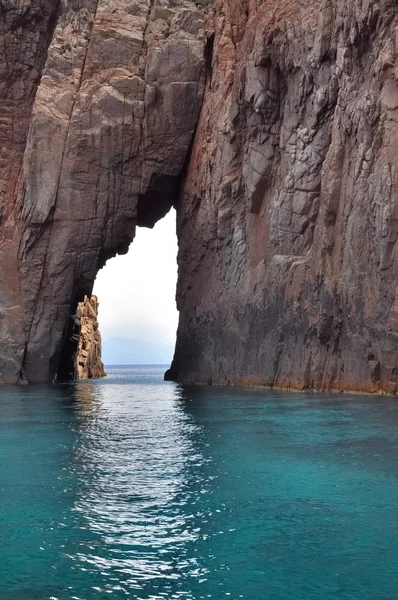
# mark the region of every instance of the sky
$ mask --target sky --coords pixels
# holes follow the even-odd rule
[[[170,363],[172,356],[178,320],[178,314],[175,303],[175,295],[177,276],[177,258],[176,217],[173,208],[165,218],[159,221],[153,229],[137,228],[135,238],[127,254],[108,260],[104,268],[98,273],[93,292],[99,298],[99,326],[103,342],[103,359],[105,364]],[[141,360],[136,357],[143,355]]]

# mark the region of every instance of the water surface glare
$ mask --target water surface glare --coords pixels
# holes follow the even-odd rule
[[[0,388],[0,600],[100,600],[104,599],[171,600],[228,599],[265,600],[397,600],[398,596],[398,402],[394,398],[335,396],[210,387],[185,388],[162,380],[164,367],[114,367],[106,379],[70,385]]]

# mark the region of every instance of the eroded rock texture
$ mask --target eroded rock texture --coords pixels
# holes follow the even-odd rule
[[[71,0],[62,4],[52,39],[49,25],[42,25],[46,33],[38,48],[39,31],[30,39],[30,26],[21,21],[14,55],[10,56],[8,44],[1,57],[15,62],[15,76],[10,80],[16,90],[11,102],[15,115],[13,123],[3,136],[17,136],[19,126],[18,109],[28,114],[32,106],[18,108],[23,94],[29,94],[30,104],[35,96],[26,87],[30,80],[36,85],[45,61],[29,127],[21,131],[18,157],[7,162],[13,187],[9,192],[7,220],[1,231],[2,264],[1,379],[6,382],[25,380],[33,382],[69,378],[74,372],[76,347],[73,315],[80,299],[91,292],[96,273],[110,256],[127,251],[137,224],[150,226],[167,212],[174,202],[201,105],[205,71],[203,14],[191,1],[135,0]],[[28,58],[36,67],[36,71],[19,71],[19,50],[29,46]],[[56,10],[56,3],[36,2],[40,20],[50,5]],[[5,24],[11,40],[16,24]],[[10,0],[9,4],[19,11],[24,3]],[[23,169],[18,174],[24,146]]]
[[[103,363],[101,359],[102,347],[101,335],[99,330],[98,315],[98,298],[93,294],[89,299],[86,295],[84,301],[79,303],[77,310],[77,316],[80,321],[80,329],[79,342],[77,356],[77,377],[81,379],[98,378],[106,376]]]
[[[189,170],[179,210],[179,268],[178,303],[180,318],[176,356],[169,376],[186,381],[240,382],[299,388],[305,387],[397,392],[398,373],[398,290],[397,286],[398,184],[398,5],[396,0],[276,0],[253,1],[224,0],[216,3],[216,29],[212,78],[208,83]]]
[[[398,1],[394,0],[217,0],[207,14],[187,0],[73,0],[66,2],[2,2],[4,39],[0,76],[2,220],[0,234],[1,322],[0,380],[51,381],[73,375],[76,346],[73,315],[79,300],[90,294],[95,276],[108,257],[127,250],[137,225],[151,225],[177,202],[179,246],[179,281],[177,295],[180,319],[175,359],[168,376],[182,381],[263,384],[302,388],[398,391],[398,290],[397,286],[398,186]]]
[[[26,345],[26,334],[23,326],[24,312],[18,256],[18,249],[20,241],[20,214],[17,204],[17,190],[34,99],[46,57],[46,51],[52,36],[56,20],[59,2],[52,0],[18,0],[3,0],[0,5],[0,342],[0,383],[17,381],[21,379],[21,367],[24,357]]]

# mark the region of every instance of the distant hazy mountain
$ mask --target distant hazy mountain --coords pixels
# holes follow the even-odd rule
[[[102,344],[102,359],[105,365],[149,364],[170,364],[173,357],[174,349],[174,345],[158,344],[145,341],[122,337],[103,339]]]

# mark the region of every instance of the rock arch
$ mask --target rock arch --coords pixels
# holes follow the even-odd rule
[[[91,292],[97,271],[115,253],[125,253],[134,237],[136,225],[152,226],[176,202],[182,173],[187,159],[200,109],[205,77],[205,37],[203,14],[191,1],[180,1],[173,7],[168,2],[95,0],[68,1],[59,8],[57,25],[53,33],[44,66],[40,55],[42,75],[35,97],[17,190],[13,194],[13,206],[8,217],[8,227],[14,229],[12,243],[4,260],[19,258],[8,270],[15,269],[15,278],[7,282],[8,292],[19,298],[15,315],[8,306],[3,313],[1,335],[5,346],[15,338],[16,350],[3,353],[2,379],[7,383],[16,380],[33,382],[52,381],[68,375],[72,368],[71,352],[77,343],[73,317],[78,302]],[[42,11],[54,9],[54,2],[42,2]],[[23,37],[17,43],[28,43]]]
[[[177,202],[180,271],[177,295],[180,318],[174,362],[168,376],[188,382],[247,383],[299,388],[397,392],[398,388],[398,208],[398,158],[397,0],[330,0],[274,1],[218,0],[205,11],[188,0],[40,0],[36,2],[8,0],[1,5],[2,61],[0,68],[0,212],[0,382],[53,381],[70,353],[72,318],[77,302],[90,293],[96,273],[111,255],[127,251],[137,224],[151,225]]]

